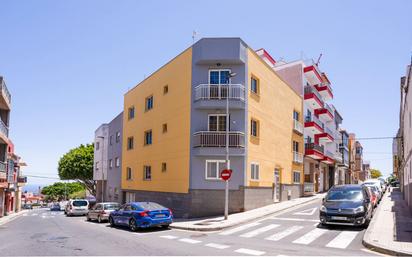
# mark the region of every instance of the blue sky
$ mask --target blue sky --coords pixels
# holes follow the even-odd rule
[[[399,80],[404,74],[412,52],[411,1],[201,1],[52,1],[27,1],[3,0],[0,4],[1,15],[0,20],[0,74],[4,76],[12,96],[11,131],[10,135],[16,146],[16,150],[30,166],[25,169],[25,174],[57,177],[57,164],[59,157],[73,147],[92,141],[94,131],[101,123],[109,121],[122,110],[123,94],[128,90],[191,44],[193,30],[198,31],[200,37],[241,37],[254,49],[265,47],[275,59],[296,60],[302,55],[315,59],[322,53],[320,68],[329,75],[335,95],[334,104],[344,118],[343,127],[361,137],[393,136],[397,130],[399,99]],[[391,173],[391,140],[367,140],[362,142],[366,159],[370,159],[372,167],[381,169],[385,173]],[[54,180],[29,178],[29,182],[47,184]]]

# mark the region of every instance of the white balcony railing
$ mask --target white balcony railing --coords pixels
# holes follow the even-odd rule
[[[302,123],[298,122],[300,121],[294,120],[294,130],[302,134],[303,134],[303,127]]]
[[[6,172],[6,163],[1,161],[0,162],[0,172]]]
[[[0,133],[4,134],[7,138],[8,137],[9,131],[8,127],[6,126],[4,122],[0,119]]]
[[[304,182],[304,192],[305,194],[309,194],[314,193],[315,190],[314,183]]]
[[[219,85],[207,84],[199,84],[195,89],[195,101],[200,100],[219,100],[228,98],[232,100],[238,100],[245,101],[245,89],[244,85],[240,84]]]
[[[296,163],[301,163],[299,164],[303,163],[303,154],[298,152],[293,152],[293,161]]]
[[[331,152],[327,150],[325,152],[324,150],[324,155],[332,159],[334,159],[334,154]]]
[[[305,122],[312,122],[316,123],[319,127],[323,129],[324,127],[324,123],[321,122],[316,116],[312,115],[313,116],[306,116],[305,118]]]
[[[226,147],[226,131],[200,131],[195,133],[194,134],[194,142],[193,147]],[[243,132],[237,131],[229,131],[229,147],[245,147],[245,136]]]

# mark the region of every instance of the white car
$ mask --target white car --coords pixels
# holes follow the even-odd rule
[[[380,193],[381,197],[382,197],[384,192],[381,181],[377,179],[371,179],[367,180],[363,183],[361,184],[366,185],[373,185],[377,186],[378,189]]]
[[[66,206],[65,211],[66,216],[85,215],[87,215],[89,210],[89,203],[87,200],[83,199],[75,199],[73,200],[69,200]]]

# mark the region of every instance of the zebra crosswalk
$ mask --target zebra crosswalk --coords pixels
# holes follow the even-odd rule
[[[62,212],[28,212],[30,213],[25,213],[21,216],[28,217],[39,217],[43,219],[54,218],[54,217],[64,215],[64,213]]]

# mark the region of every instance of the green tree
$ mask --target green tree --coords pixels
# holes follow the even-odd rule
[[[91,194],[95,195],[95,182],[93,179],[94,148],[93,144],[82,145],[83,144],[78,147],[71,150],[60,158],[58,165],[58,172],[60,179],[65,180],[75,180],[83,184]]]
[[[84,191],[85,189],[84,185],[81,183],[77,182],[67,183],[57,182],[53,184],[45,187],[43,187],[41,193],[46,196],[45,197],[47,201],[61,200],[65,198],[65,196],[69,197],[73,194]]]
[[[380,170],[376,169],[371,169],[370,172],[372,178],[378,178],[382,176],[382,172],[381,174]]]

